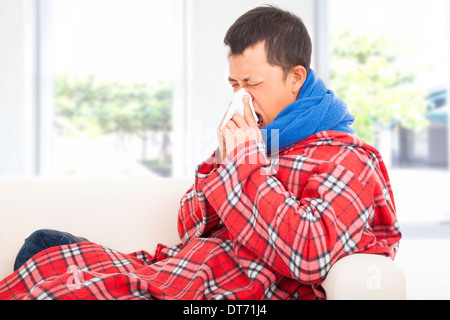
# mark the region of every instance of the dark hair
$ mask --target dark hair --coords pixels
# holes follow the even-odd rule
[[[274,6],[266,5],[251,10],[239,17],[233,25],[228,30],[224,39],[224,44],[230,48],[230,55],[240,55],[248,48],[255,45],[264,40],[268,63],[279,66],[283,69],[285,78],[294,66],[301,65],[309,72],[312,52],[312,44],[310,36],[306,27],[301,19],[297,16],[290,12],[282,10]]]

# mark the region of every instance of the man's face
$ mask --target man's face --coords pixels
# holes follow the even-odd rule
[[[229,82],[235,93],[243,87],[252,96],[255,112],[258,116],[260,120],[258,127],[263,128],[272,122],[282,110],[295,101],[298,95],[299,89],[293,85],[294,75],[290,74],[285,80],[283,71],[281,67],[269,64],[267,60],[264,42],[260,42],[254,46],[246,49],[241,55],[229,55],[228,61],[229,65]]]

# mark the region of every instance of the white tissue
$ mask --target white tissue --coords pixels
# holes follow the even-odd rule
[[[244,88],[242,88],[242,89],[235,93],[232,100],[232,103],[229,108],[222,124],[221,129],[223,129],[226,124],[231,120],[234,115],[234,114],[238,113],[243,116],[244,116],[244,104],[242,100],[245,95],[248,95],[249,99],[249,104],[253,114],[254,120],[255,118],[256,124],[259,121],[254,109],[251,96],[246,92]]]

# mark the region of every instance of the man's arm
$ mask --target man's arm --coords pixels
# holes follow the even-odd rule
[[[184,245],[194,240],[194,239],[206,236],[221,221],[214,209],[206,198],[203,191],[198,187],[199,180],[197,176],[194,183],[181,199],[178,214],[178,233]],[[215,153],[201,164],[198,166],[211,173],[216,171],[219,166],[218,150]]]
[[[346,255],[364,250],[376,244],[376,239],[368,226],[369,216],[373,216],[373,186],[369,183],[363,186],[360,180],[349,171],[340,166],[327,162],[320,163],[304,161],[300,172],[292,171],[296,166],[295,157],[280,158],[279,170],[285,170],[284,174],[298,174],[298,183],[303,184],[300,194],[292,194],[278,180],[269,160],[265,156],[264,144],[256,141],[247,146],[242,145],[238,148],[236,156],[227,158],[222,165],[212,172],[199,167],[197,188],[202,191],[204,197],[225,224],[231,238],[239,243],[256,255],[276,271],[307,284],[318,283],[324,278],[334,262]],[[256,153],[261,160],[256,163],[248,162]],[[386,252],[380,252],[388,256],[390,249],[386,247]]]

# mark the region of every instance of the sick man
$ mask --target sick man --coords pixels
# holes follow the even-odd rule
[[[271,6],[262,6],[247,12],[232,25],[225,36],[225,44],[228,48],[229,82],[235,92],[244,88],[249,95],[244,100],[244,115],[235,114],[228,122],[219,125],[217,133],[219,147],[215,153],[197,168],[195,182],[181,200],[178,223],[181,243],[173,248],[159,244],[153,256],[145,252],[124,254],[66,233],[46,230],[37,231],[28,238],[17,258],[17,270],[0,284],[0,299],[309,299],[326,299],[321,283],[334,263],[345,256],[357,253],[379,254],[394,259],[401,236],[397,223],[394,200],[387,170],[378,151],[354,135],[351,126],[355,119],[348,111],[346,105],[327,88],[310,67],[312,48],[310,37],[301,19],[290,13]],[[250,101],[254,108],[256,119],[252,115]]]

